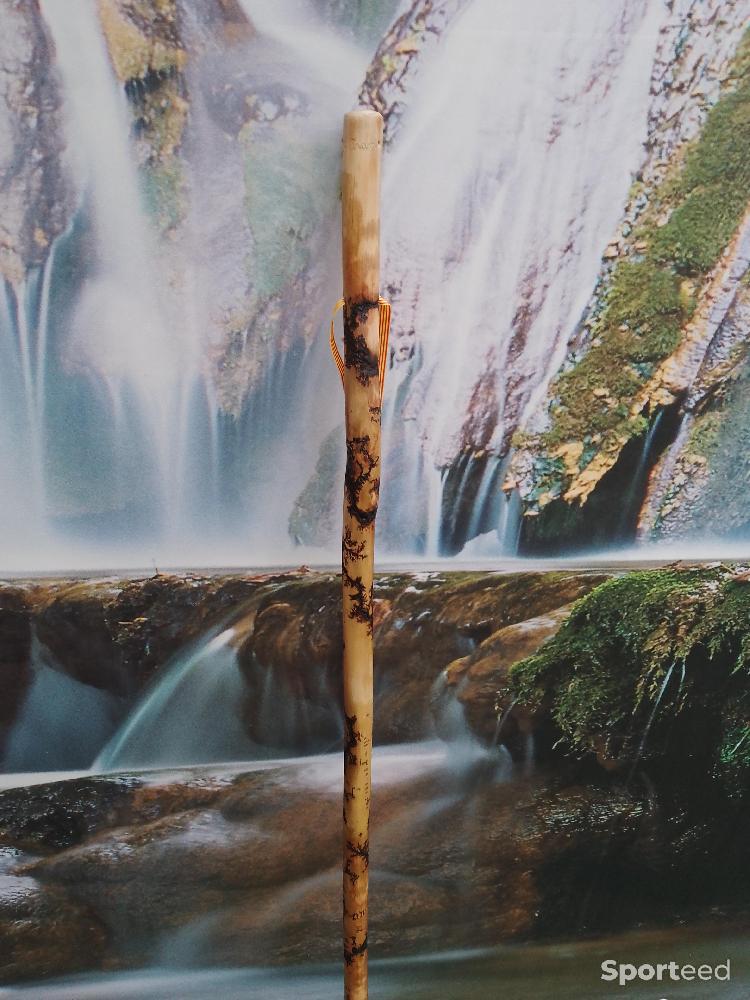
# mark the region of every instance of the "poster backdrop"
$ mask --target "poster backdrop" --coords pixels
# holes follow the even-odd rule
[[[342,455],[341,398],[325,343],[326,318],[340,291],[337,186],[341,117],[357,101],[379,108],[386,120],[383,275],[394,317],[386,421],[381,550],[397,556],[549,554],[669,542],[684,550],[748,537],[747,364],[750,155],[749,0],[443,0],[274,0],[90,0],[42,0],[2,7],[0,91],[0,561],[5,569],[84,566],[308,561],[335,556]]]

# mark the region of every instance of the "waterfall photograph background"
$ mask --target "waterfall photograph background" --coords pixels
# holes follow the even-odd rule
[[[339,295],[338,168],[341,114],[358,101],[384,114],[383,282],[394,309],[388,396],[384,412],[384,469],[379,540],[387,557],[554,555],[668,544],[687,552],[711,538],[729,546],[748,536],[745,444],[747,209],[748,3],[701,0],[563,0],[550,19],[548,0],[411,2],[313,0],[172,2],[32,0],[3,5],[2,134],[0,376],[0,565],[7,570],[330,562],[337,550],[342,429],[336,384],[325,341],[329,311]]]
[[[347,457],[341,384],[328,344],[332,308],[341,295],[341,149],[343,116],[357,105],[382,114],[381,293],[393,309],[385,382],[376,582],[365,609],[375,648],[370,947],[371,1000],[593,1000],[626,995],[634,1000],[745,1000],[750,976],[750,489],[750,0],[0,0],[0,997],[56,1000],[329,999],[341,995],[341,755],[350,737],[342,693],[341,492]],[[647,970],[669,962],[710,973],[652,982]],[[626,989],[602,976],[611,961],[636,970]]]

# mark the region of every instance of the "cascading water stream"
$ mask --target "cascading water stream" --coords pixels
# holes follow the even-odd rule
[[[4,547],[18,544],[19,536],[27,543],[39,543],[44,536],[46,507],[45,448],[46,388],[50,292],[56,246],[53,242],[43,266],[31,270],[25,280],[12,287],[6,280],[2,284],[0,319],[0,455],[3,463],[3,475],[0,479],[0,508],[4,511],[0,522],[0,542]]]
[[[513,430],[526,426],[539,407],[585,307],[599,269],[602,251],[614,232],[634,173],[643,155],[653,55],[664,10],[643,0],[607,6],[591,0],[560,3],[551,21],[547,0],[473,0],[453,21],[408,85],[401,128],[386,161],[384,192],[384,272],[393,287],[395,343],[411,340],[411,383],[386,422],[387,440],[397,440],[403,421],[410,421],[409,435],[427,455],[425,465],[451,466],[465,447],[506,456]],[[384,474],[384,505],[406,512],[410,499],[388,484],[400,459],[393,457]],[[510,524],[503,548],[511,551],[516,528]],[[426,476],[416,495],[428,495]],[[433,538],[439,533],[429,524],[424,533]],[[445,70],[460,65],[461,74]]]
[[[120,728],[100,753],[93,765],[94,771],[108,771],[134,768],[191,764],[209,761],[252,759],[259,753],[245,734],[240,716],[244,686],[234,645],[235,631],[232,627],[214,631],[174,658],[163,670],[152,687],[146,691]]]
[[[178,524],[184,484],[179,479],[180,458],[184,453],[184,400],[197,376],[201,345],[168,325],[160,303],[158,260],[143,208],[136,165],[129,142],[130,120],[125,94],[114,76],[94,4],[78,1],[64,5],[55,0],[42,3],[44,17],[52,35],[63,84],[75,170],[83,197],[82,209],[91,215],[97,257],[79,294],[63,356],[68,367],[84,371],[91,380],[106,380],[116,401],[110,416],[114,451],[117,456],[124,442],[136,438],[145,456],[151,455],[154,481],[150,484],[164,524]]]

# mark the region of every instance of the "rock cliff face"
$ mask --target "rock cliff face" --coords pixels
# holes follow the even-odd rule
[[[119,81],[124,85],[133,113],[136,151],[144,178],[149,205],[161,232],[168,232],[178,225],[185,211],[186,181],[179,154],[190,108],[185,96],[185,70],[188,56],[182,44],[180,11],[176,1],[151,4],[113,0],[98,0],[98,11],[113,67]]]
[[[395,139],[408,95],[408,86],[418,71],[420,58],[424,50],[437,43],[454,18],[468,5],[468,0],[454,0],[438,3],[433,0],[415,0],[392,24],[381,41],[366,75],[360,94],[360,102],[381,113],[385,122],[385,143],[391,143]]]
[[[742,321],[749,243],[746,164],[748,83],[747,5],[739,4],[675,5],[673,19],[663,30],[654,72],[646,159],[635,180],[621,226],[605,250],[597,288],[573,340],[562,373],[553,381],[548,402],[519,439],[506,489],[519,489],[527,514],[534,515],[524,534],[532,549],[555,533],[574,545],[583,522],[590,528],[601,514],[596,499],[620,495],[620,503],[631,507],[620,514],[633,528],[640,507],[640,536],[673,534],[683,485],[694,499],[707,475],[708,458],[691,443],[686,424],[675,447],[668,447],[684,414],[691,427],[700,411],[712,407],[715,428],[722,422],[715,409],[744,358]],[[684,533],[694,531],[697,523],[688,515]],[[666,453],[656,470],[651,467],[665,447]],[[696,427],[693,438],[708,443]]]
[[[61,117],[61,94],[54,68],[51,42],[43,22],[37,0],[10,0],[3,5],[0,38],[0,272],[11,285],[20,286],[29,270],[45,262],[52,243],[68,225],[72,209],[71,187],[63,159],[65,140]]]

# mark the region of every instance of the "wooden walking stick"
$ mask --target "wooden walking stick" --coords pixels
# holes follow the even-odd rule
[[[343,927],[345,1000],[366,1000],[368,993],[368,879],[373,707],[373,601],[374,532],[380,481],[380,434],[381,402],[391,308],[379,297],[379,206],[383,119],[378,112],[362,109],[347,114],[344,121],[342,171],[343,298],[344,318],[344,360],[340,358],[331,324],[331,349],[342,377],[345,399],[347,456],[344,495],[342,557],[343,609],[343,679],[345,724],[344,775]]]

